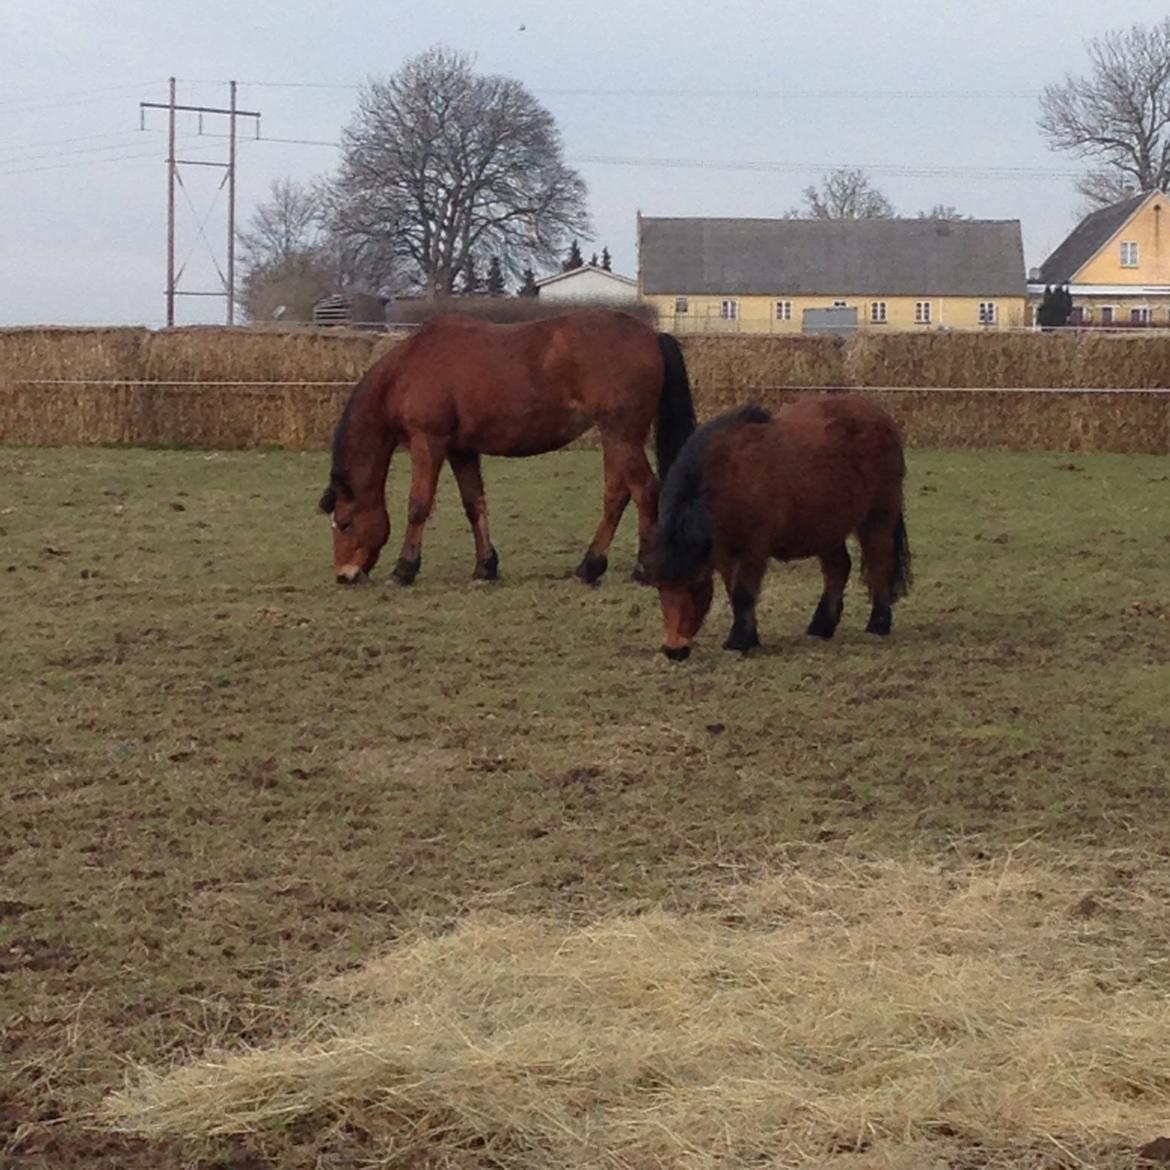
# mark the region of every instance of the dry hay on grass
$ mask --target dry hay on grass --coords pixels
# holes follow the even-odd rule
[[[216,1055],[167,1073],[148,1073],[106,1102],[103,1119],[117,1128],[155,1137],[274,1132],[307,1117],[346,1117],[376,1138],[391,1162],[425,1155],[446,1166],[480,1159],[511,1167],[773,1166],[794,1167],[996,1166],[1108,1164],[1163,1130],[1170,1115],[1169,1001],[1151,974],[1167,908],[1166,879],[1131,869],[1119,889],[1108,865],[1085,857],[1062,862],[820,864],[724,890],[714,909],[686,916],[661,911],[574,927],[548,919],[472,915],[446,936],[417,939],[321,988],[336,1004],[334,1018],[307,1037],[266,1050]]]

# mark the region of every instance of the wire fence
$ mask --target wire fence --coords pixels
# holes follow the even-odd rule
[[[1170,387],[1110,387],[942,386],[833,383],[829,384],[771,383],[748,383],[742,388],[750,392],[764,394],[816,393],[948,394],[965,395],[1014,394],[1058,395],[1170,395]],[[59,378],[0,377],[0,384],[55,387],[80,386],[109,387],[221,387],[267,389],[353,387],[357,379],[308,380],[304,379],[244,380],[227,377],[212,379]]]

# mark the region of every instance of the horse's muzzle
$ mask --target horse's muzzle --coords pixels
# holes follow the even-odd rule
[[[359,570],[354,573],[347,573],[345,572],[337,574],[336,579],[337,583],[341,585],[364,585],[369,583],[369,575],[363,570]]]
[[[663,654],[670,660],[676,662],[681,662],[686,660],[690,654],[690,645],[685,645],[673,647],[663,645],[662,650]]]

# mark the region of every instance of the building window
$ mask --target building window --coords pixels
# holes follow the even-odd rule
[[[785,300],[775,302],[775,317],[777,321],[788,321],[792,319],[792,302]]]
[[[1090,306],[1074,306],[1071,312],[1068,323],[1073,326],[1082,326],[1091,324],[1092,320],[1092,312]]]
[[[1122,267],[1135,268],[1139,266],[1139,244],[1135,241],[1122,241],[1120,247],[1121,253],[1120,262]]]
[[[723,299],[720,305],[720,317],[725,320],[737,320],[739,315],[738,310],[738,302],[733,299]]]
[[[834,300],[832,306],[835,309],[843,309],[848,307],[845,300]]]
[[[1113,306],[1102,306],[1100,311],[1101,313],[1101,318],[1100,322],[1102,326],[1113,326],[1115,319],[1115,310]]]
[[[675,314],[687,314],[689,310],[689,304],[687,296],[678,296],[675,300]]]
[[[887,303],[883,301],[871,302],[870,309],[870,319],[871,323],[886,323],[887,319]]]
[[[915,324],[930,324],[932,321],[932,303],[928,301],[919,301],[915,303]]]
[[[995,302],[980,302],[979,307],[979,324],[987,326],[994,326],[997,322],[997,307]]]
[[[1151,325],[1153,318],[1153,312],[1151,308],[1147,307],[1131,308],[1130,319],[1131,325]]]

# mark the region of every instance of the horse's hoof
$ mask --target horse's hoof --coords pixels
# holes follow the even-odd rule
[[[866,632],[884,637],[890,633],[892,626],[892,610],[888,607],[877,608],[872,612],[866,627]]]
[[[493,582],[499,580],[499,558],[497,552],[493,549],[487,558],[483,561],[477,562],[473,574],[473,579],[478,581]]]
[[[653,573],[647,565],[639,560],[635,565],[632,575],[632,578],[635,583],[643,585],[652,585],[654,581]]]
[[[833,638],[836,629],[835,625],[831,625],[814,619],[809,625],[806,632],[808,635],[820,638],[824,640],[829,640]]]
[[[575,573],[576,577],[584,583],[590,585],[598,585],[608,566],[607,556],[589,553],[585,556]]]

